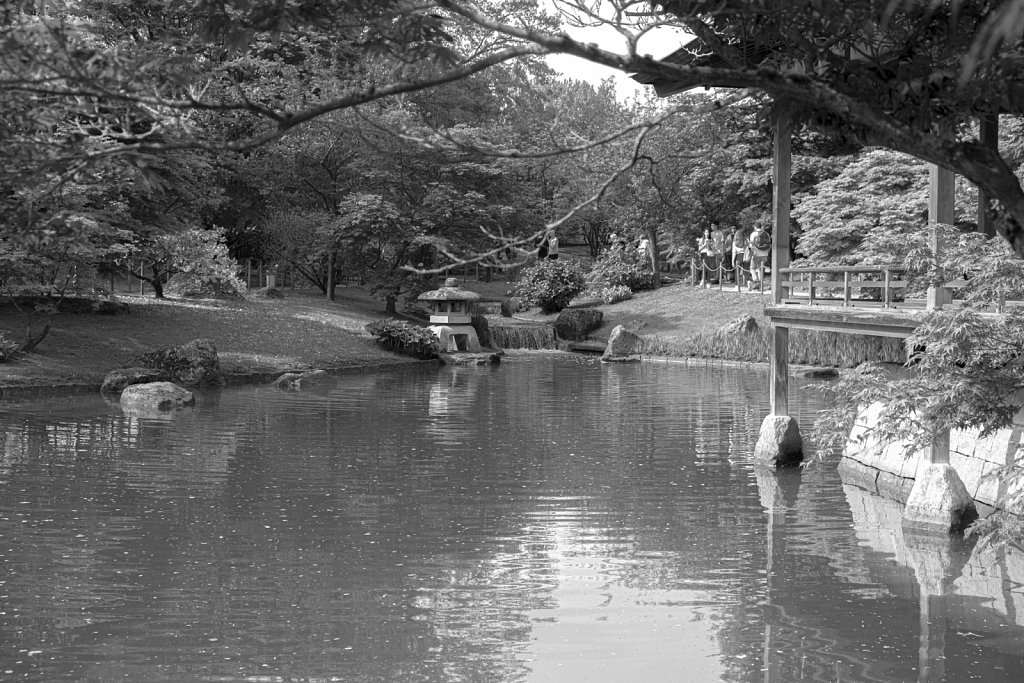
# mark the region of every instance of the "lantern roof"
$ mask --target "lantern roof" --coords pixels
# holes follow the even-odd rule
[[[447,278],[443,286],[438,289],[426,292],[419,295],[418,300],[429,301],[477,301],[483,298],[480,294],[458,287],[458,278]]]

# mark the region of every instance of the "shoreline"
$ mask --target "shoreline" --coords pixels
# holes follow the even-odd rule
[[[27,382],[23,384],[0,384],[0,402],[12,400],[33,400],[54,397],[66,397],[80,395],[99,394],[103,379],[99,378],[96,382]],[[682,365],[689,367],[705,366],[747,368],[767,366],[767,362],[733,360],[718,358],[694,356],[686,357],[639,355],[639,362]],[[331,375],[356,374],[391,370],[412,365],[444,365],[441,359],[420,360],[410,357],[407,361],[400,357],[390,361],[357,363],[329,368],[319,368]],[[238,372],[223,373],[225,387],[269,384],[285,373],[306,370],[312,368],[283,368],[270,371]],[[813,379],[829,379],[838,377],[841,369],[819,366],[790,365],[791,375]],[[503,349],[505,353],[527,352],[521,355],[552,353],[594,356],[598,354],[554,349]]]

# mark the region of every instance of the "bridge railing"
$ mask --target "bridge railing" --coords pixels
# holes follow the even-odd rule
[[[847,267],[797,267],[780,269],[782,294],[782,304],[791,304],[854,307],[872,307],[893,308],[897,307],[922,308],[926,305],[923,299],[907,299],[904,294],[909,282],[905,279],[906,269],[896,266],[851,266]]]

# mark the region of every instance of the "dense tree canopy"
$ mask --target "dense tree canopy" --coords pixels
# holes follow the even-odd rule
[[[662,240],[668,249],[685,244],[700,224],[740,225],[766,205],[767,142],[765,113],[782,101],[792,106],[801,125],[795,181],[809,186],[839,171],[827,158],[865,145],[880,146],[952,168],[987,191],[1004,215],[998,229],[1023,254],[1024,195],[1014,171],[1016,161],[979,142],[975,120],[1022,108],[1019,0],[922,2],[859,0],[853,2],[557,1],[558,16],[547,16],[535,0],[494,0],[484,3],[339,0],[287,3],[160,0],[71,0],[61,3],[17,4],[0,18],[0,88],[5,114],[0,131],[2,239],[11,244],[118,240],[128,231],[136,248],[144,251],[157,235],[194,226],[221,227],[235,253],[262,257],[287,253],[321,274],[333,252],[322,228],[282,250],[271,216],[338,215],[342,205],[372,195],[399,214],[443,262],[494,258],[505,246],[494,235],[523,247],[551,227],[585,236],[595,251],[617,224]],[[682,95],[657,106],[631,109],[615,101],[611,90],[558,81],[540,58],[551,53],[566,53],[633,73],[665,94],[704,86],[719,88],[701,97]],[[668,25],[697,37],[684,49],[663,60],[639,54],[640,37]],[[624,51],[616,53],[570,39],[559,29],[563,23],[611,25],[623,36]],[[409,234],[397,227],[395,271],[425,263],[426,252],[399,247]],[[379,278],[381,273],[349,260],[354,276]]]

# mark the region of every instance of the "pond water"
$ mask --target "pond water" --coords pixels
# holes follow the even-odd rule
[[[563,354],[519,353],[487,368],[421,367],[339,377],[331,387],[288,394],[268,387],[233,387],[200,395],[196,408],[169,416],[126,415],[96,396],[0,403],[0,680],[251,681],[1020,681],[1024,665],[1022,586],[998,570],[1019,560],[1002,550],[987,560],[968,546],[903,538],[898,506],[843,482],[832,464],[776,473],[753,468],[750,453],[767,406],[767,375],[762,371],[660,364],[615,365]],[[797,383],[790,402],[801,425],[811,425],[822,398]]]

